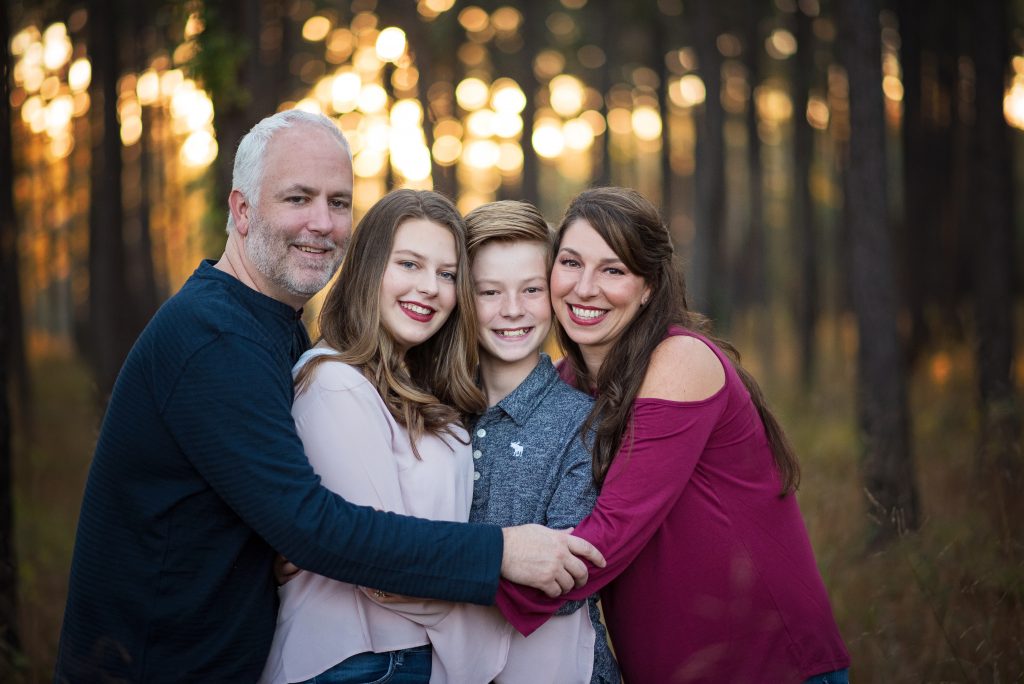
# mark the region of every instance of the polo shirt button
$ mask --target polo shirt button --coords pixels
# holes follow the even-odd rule
[[[481,428],[477,430],[477,433],[476,433],[478,437],[482,438],[486,436],[486,430]]]
[[[475,470],[473,478],[475,482],[476,481],[479,480],[481,476],[480,472],[476,471]]]
[[[482,452],[478,450],[477,450],[473,452],[473,459],[477,459],[481,458],[482,454]]]

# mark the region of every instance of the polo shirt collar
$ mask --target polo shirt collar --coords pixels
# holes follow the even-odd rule
[[[538,363],[523,382],[514,390],[499,402],[496,406],[502,410],[519,426],[523,426],[530,418],[552,385],[560,380],[549,356],[541,352]]]

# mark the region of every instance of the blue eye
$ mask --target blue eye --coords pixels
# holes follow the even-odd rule
[[[438,275],[443,279],[451,281],[456,281],[456,273],[448,271],[443,271]]]

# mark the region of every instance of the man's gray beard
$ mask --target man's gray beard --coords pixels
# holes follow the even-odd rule
[[[289,273],[287,266],[288,244],[284,242],[275,243],[275,230],[257,211],[250,221],[248,236],[245,242],[245,249],[249,260],[262,275],[277,286],[290,294],[308,299],[315,295],[327,285],[340,264],[340,257],[313,282],[299,280]],[[321,244],[336,245],[332,240],[320,240]],[[281,247],[281,252],[275,255],[275,247]]]

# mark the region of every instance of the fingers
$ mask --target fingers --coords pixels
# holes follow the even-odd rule
[[[552,597],[557,597],[576,587],[583,586],[589,577],[585,559],[600,567],[605,565],[605,559],[589,541],[569,535],[566,531],[554,531],[535,524],[503,529],[504,541],[504,552],[502,562],[502,575],[512,581],[536,587]]]
[[[566,593],[577,586],[573,575],[564,569],[557,572],[555,580],[559,587],[561,595],[562,594]]]
[[[401,600],[403,597],[394,596],[381,590],[373,589],[361,586],[358,588],[367,596],[378,602],[386,603],[392,600]]]
[[[599,550],[588,541],[584,539],[570,535],[568,541],[570,551],[576,556],[589,561],[596,566],[602,568],[606,566],[606,560]]]
[[[296,576],[302,570],[279,554],[275,559],[273,567],[273,571],[274,577],[278,585],[284,585]]]
[[[570,555],[563,562],[564,571],[568,578],[570,585],[567,589],[563,587],[563,593],[574,587],[581,587],[586,584],[588,577],[588,570],[586,564],[574,555]]]

